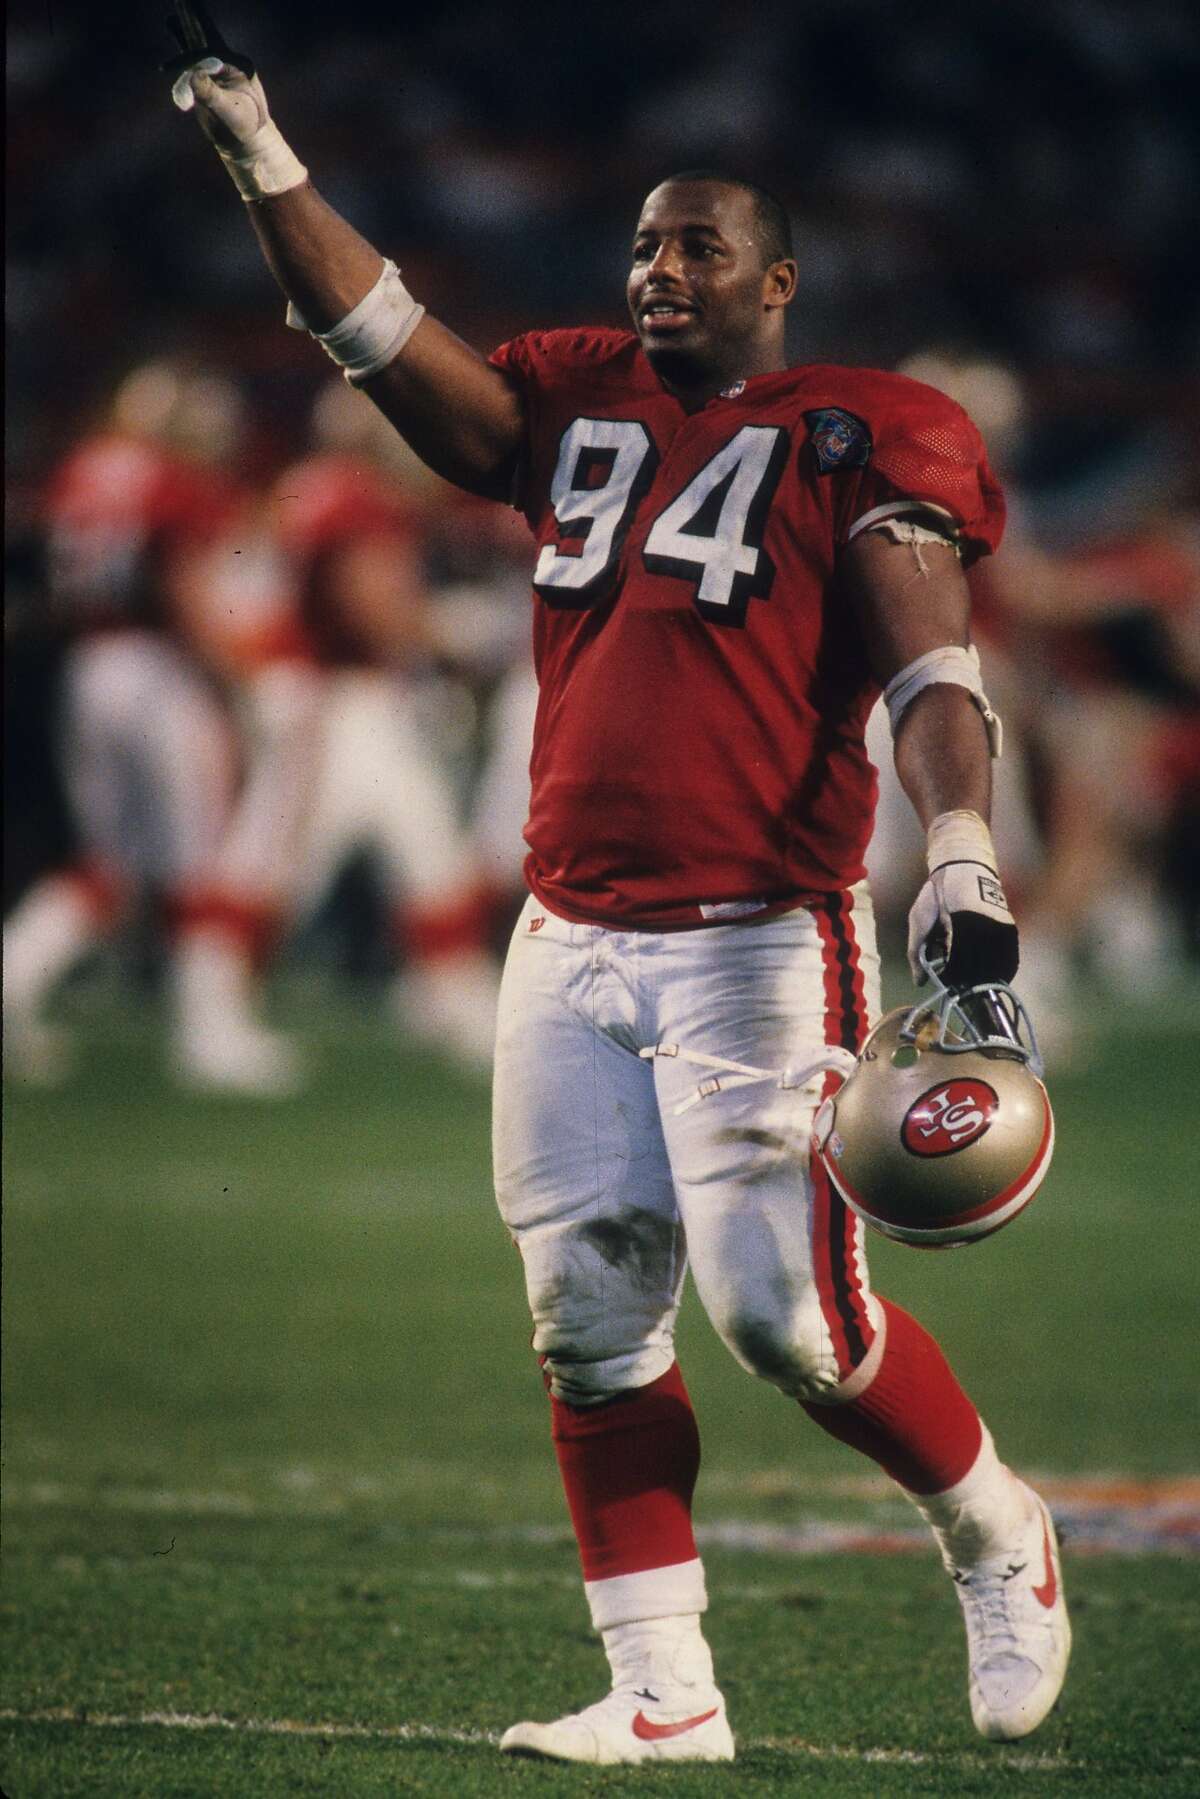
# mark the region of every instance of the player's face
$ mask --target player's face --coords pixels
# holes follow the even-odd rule
[[[791,264],[764,265],[757,232],[753,197],[744,189],[705,181],[664,184],[649,194],[634,237],[627,297],[635,328],[648,357],[659,373],[677,382],[702,378],[706,372],[751,375],[777,365],[782,341],[778,323],[792,287]]]

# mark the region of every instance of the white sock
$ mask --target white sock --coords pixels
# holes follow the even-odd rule
[[[189,931],[176,946],[173,971],[179,1033],[184,1039],[197,1043],[213,1036],[224,1040],[232,1032],[253,1032],[261,1029],[254,1017],[251,1001],[253,989],[252,968],[248,955],[225,933],[212,930]]]
[[[6,924],[3,936],[3,988],[5,1009],[35,1011],[45,1002],[56,983],[85,952],[102,940],[104,933],[94,907],[79,884],[68,879],[52,878],[36,884],[17,905]]]
[[[698,1556],[682,1562],[622,1575],[584,1581],[593,1628],[602,1633],[616,1625],[662,1619],[669,1620],[705,1612],[708,1604],[703,1563]]]
[[[708,1694],[715,1686],[711,1652],[701,1630],[700,1615],[694,1614],[613,1625],[601,1634],[612,1674],[613,1687],[649,1685],[659,1698],[659,1686],[669,1691],[682,1687]]]
[[[980,1450],[969,1472],[951,1488],[934,1495],[905,1494],[930,1525],[947,1567],[969,1567],[990,1556],[1000,1554],[1012,1546],[1029,1517],[1029,1497],[1021,1482],[998,1458],[990,1432],[984,1427]]]

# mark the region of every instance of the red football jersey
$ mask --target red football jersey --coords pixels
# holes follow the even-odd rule
[[[370,538],[392,547],[411,545],[421,533],[417,516],[394,485],[368,461],[347,453],[324,451],[287,468],[276,484],[273,509],[279,541],[290,559],[301,627],[311,654],[324,666],[371,666],[380,658],[358,621],[344,614],[331,566],[340,551]]]
[[[917,500],[950,514],[967,562],[998,544],[1004,505],[977,431],[963,411],[941,393],[899,375],[854,368],[803,366],[738,382],[691,416],[660,384],[632,333],[584,329],[529,334],[500,347],[491,359],[522,386],[529,434],[517,501],[536,535],[534,650],[541,688],[531,764],[528,881],[550,910],[569,919],[627,927],[680,928],[746,916],[861,879],[877,784],[862,739],[877,691],[856,619],[838,580],[838,554],[859,527]]]
[[[51,603],[61,619],[75,629],[132,625],[142,628],[170,628],[164,576],[170,557],[187,547],[211,541],[230,512],[231,490],[221,477],[162,446],[116,433],[105,433],[85,440],[58,466],[47,487],[42,504]]]

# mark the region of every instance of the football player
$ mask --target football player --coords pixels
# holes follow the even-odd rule
[[[117,925],[134,890],[148,889],[164,902],[175,1023],[169,1053],[169,1072],[187,1086],[268,1095],[287,1090],[295,1074],[290,1046],[255,1016],[250,949],[258,920],[219,866],[236,790],[238,743],[223,689],[207,590],[206,563],[236,504],[226,470],[241,428],[241,399],[230,381],[168,359],[139,366],[120,383],[105,423],[71,448],[52,475],[42,500],[48,608],[69,642],[63,673],[62,768],[83,851],[77,861],[34,884],[7,919],[4,934],[4,1012],[7,1067],[16,1075],[51,1084],[67,1071],[66,1051],[44,1020],[45,1006],[59,980]]]
[[[279,928],[314,909],[348,854],[364,845],[378,854],[405,965],[393,996],[401,1025],[471,1068],[491,1069],[498,975],[485,943],[489,907],[447,769],[432,752],[422,711],[423,677],[435,646],[424,560],[425,517],[420,483],[387,446],[405,447],[366,400],[336,380],[321,392],[313,412],[312,450],[281,473],[258,511],[259,537],[239,527],[240,557],[219,556],[212,584],[218,612],[259,626],[234,630],[228,654],[240,667],[250,723],[247,779],[223,858]],[[256,603],[254,589],[264,586],[288,597],[281,615]]]
[[[1017,932],[1000,886],[987,822],[996,727],[971,654],[964,564],[996,547],[1004,509],[975,427],[945,396],[903,378],[843,367],[787,365],[783,323],[797,280],[784,212],[758,188],[701,171],[665,180],[647,196],[633,238],[627,288],[633,331],[582,328],[526,334],[484,359],[424,312],[398,271],[323,201],[270,117],[261,82],[212,40],[192,35],[176,66],[175,102],[196,114],[235,182],[291,312],[436,471],[474,492],[516,503],[535,534],[534,633],[539,682],[526,872],[532,894],[514,933],[501,991],[495,1070],[495,1172],[500,1208],[522,1256],[559,1461],[591,1611],[610,1663],[611,1691],[579,1712],[510,1728],[503,1751],[589,1763],[731,1759],[734,1741],[702,1626],[707,1594],[690,1515],[699,1458],[698,1430],[672,1344],[686,1258],[710,1319],[739,1362],[889,1473],[929,1521],[966,1615],[974,1722],[990,1738],[1022,1737],[1043,1719],[1062,1686],[1070,1641],[1053,1526],[1043,1502],[1005,1464],[938,1345],[911,1316],[870,1290],[858,1223],[815,1166],[796,1163],[792,1131],[837,1080],[811,1071],[825,1054],[859,1048],[878,1003],[878,968],[863,862],[875,788],[862,731],[879,690],[889,699],[899,777],[926,830],[929,874],[911,915],[912,957],[939,938],[950,985],[1009,981],[1018,966]],[[761,1085],[695,1076],[688,1048],[739,1064],[798,1069],[764,1104]]]

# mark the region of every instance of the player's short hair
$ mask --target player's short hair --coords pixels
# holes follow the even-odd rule
[[[658,186],[688,182],[709,182],[743,190],[751,196],[758,239],[765,267],[779,260],[792,259],[794,254],[790,216],[782,201],[774,194],[753,181],[729,171],[712,168],[698,168],[675,172],[665,177]]]

